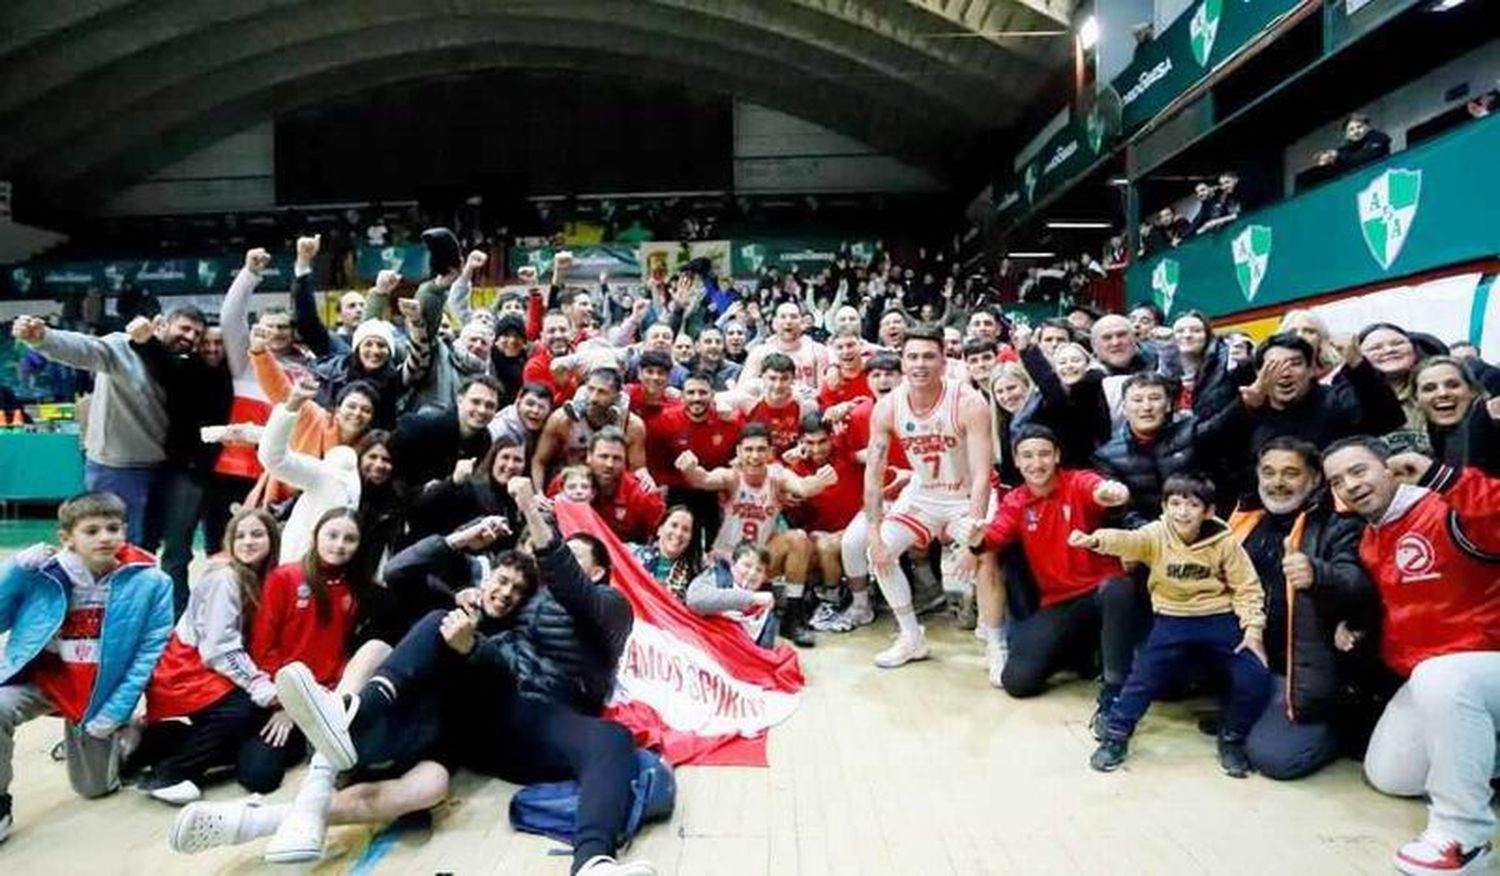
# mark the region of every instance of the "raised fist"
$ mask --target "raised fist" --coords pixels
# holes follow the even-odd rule
[[[701,465],[694,451],[688,450],[680,454],[675,461],[675,465],[678,470],[684,472],[697,468]]]
[[[313,399],[319,394],[320,386],[316,379],[309,377],[305,377],[293,384],[285,403],[287,408],[294,411],[299,409],[306,402]]]
[[[419,302],[413,298],[405,298],[398,301],[398,310],[405,319],[409,321],[420,321],[421,315],[421,310]]]
[[[472,250],[467,256],[463,268],[464,274],[470,274],[483,268],[488,261],[488,257],[483,251],[477,250]]]
[[[12,327],[12,334],[14,338],[32,343],[40,342],[45,338],[48,326],[42,319],[25,315],[16,317]]]
[[[270,330],[258,323],[250,327],[248,349],[250,353],[255,354],[264,352],[267,348],[270,336]]]
[[[1110,480],[1106,480],[1097,487],[1094,493],[1094,499],[1103,507],[1118,507],[1128,503],[1130,496],[1128,488],[1122,483]]]
[[[245,257],[244,268],[254,274],[259,275],[271,265],[271,255],[264,248],[254,248],[247,251]]]
[[[399,285],[403,276],[396,271],[395,270],[381,270],[377,275],[375,286],[376,290],[384,293],[388,295],[394,291]]]
[[[135,316],[125,328],[125,332],[134,344],[145,344],[152,336],[155,325],[153,318],[143,316]]]
[[[296,259],[299,265],[310,266],[320,249],[321,234],[298,237],[296,241]]]

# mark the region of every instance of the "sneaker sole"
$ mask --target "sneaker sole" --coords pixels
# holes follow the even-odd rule
[[[910,663],[923,661],[929,659],[930,655],[927,651],[921,653],[907,658],[899,662],[889,663],[884,663],[878,660],[875,661],[875,666],[884,669],[892,669],[901,667]]]
[[[263,861],[274,864],[287,864],[308,863],[320,860],[323,856],[321,847],[315,851],[308,849],[268,851],[263,855]]]
[[[328,759],[335,769],[342,772],[354,768],[357,759],[353,744],[346,730],[341,733],[337,727],[335,719],[316,706],[323,699],[318,696],[317,684],[305,666],[291,665],[278,672],[275,681],[279,702],[316,751]]]
[[[1457,870],[1435,868],[1401,858],[1398,853],[1393,862],[1395,869],[1409,876],[1463,876],[1463,874],[1477,874],[1483,872],[1488,868],[1493,856],[1493,849],[1477,855],[1462,868]]]

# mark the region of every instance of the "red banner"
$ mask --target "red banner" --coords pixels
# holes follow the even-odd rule
[[[779,643],[772,651],[758,647],[735,620],[697,616],[646,573],[640,564],[588,505],[558,502],[555,509],[563,533],[588,532],[604,540],[613,564],[613,585],[627,595],[636,619],[617,673],[616,689],[604,715],[630,727],[639,745],[659,749],[671,764],[766,766],[766,730],[790,717],[797,707],[804,682],[797,655],[790,645]]]

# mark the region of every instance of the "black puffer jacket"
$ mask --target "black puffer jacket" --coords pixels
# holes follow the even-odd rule
[[[607,584],[595,584],[586,577],[570,550],[560,539],[555,540],[535,553],[544,587],[519,609],[512,628],[479,642],[470,658],[481,664],[497,665],[510,673],[521,696],[565,704],[589,714],[598,714],[612,691],[617,666],[633,623],[633,612],[624,595]]]
[[[1374,660],[1372,644],[1378,642],[1381,610],[1377,591],[1360,564],[1358,551],[1363,525],[1359,519],[1334,513],[1316,499],[1305,512],[1294,515],[1271,515],[1259,510],[1238,511],[1229,522],[1252,559],[1266,593],[1267,626],[1265,640],[1271,671],[1287,678],[1285,707],[1298,723],[1316,723],[1330,720],[1350,695],[1351,685],[1366,674],[1359,665]],[[1310,558],[1315,573],[1312,587],[1289,593],[1281,568],[1287,536],[1300,532],[1299,548]],[[1343,654],[1333,646],[1334,631],[1341,620],[1352,630],[1363,633],[1362,646],[1352,654]]]
[[[1236,405],[1223,408],[1205,420],[1186,412],[1165,424],[1154,440],[1144,441],[1134,434],[1127,423],[1122,423],[1112,438],[1093,454],[1093,465],[1101,474],[1125,484],[1131,490],[1130,502],[1119,515],[1119,525],[1132,530],[1160,517],[1163,485],[1173,475],[1198,473],[1217,453],[1224,435],[1236,424],[1242,422],[1242,410]]]

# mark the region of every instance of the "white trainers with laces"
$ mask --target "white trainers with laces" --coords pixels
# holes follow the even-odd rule
[[[910,638],[898,633],[892,645],[875,656],[874,663],[878,668],[896,668],[909,662],[927,659],[929,652],[924,629],[919,628],[917,635]]]
[[[342,699],[317,683],[308,667],[299,662],[292,662],[278,671],[275,680],[278,701],[317,752],[322,754],[339,773],[352,769],[357,761],[357,753],[348,729],[350,716],[357,707],[357,699],[347,706]]]
[[[988,683],[993,687],[1002,688],[1002,675],[1008,656],[1008,648],[1005,644],[991,640],[987,640],[985,657],[987,666]]]

